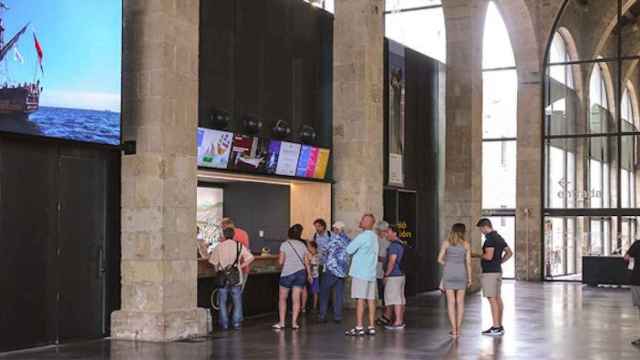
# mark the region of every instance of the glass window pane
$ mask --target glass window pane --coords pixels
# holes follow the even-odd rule
[[[515,208],[516,200],[516,141],[496,141],[494,142],[484,142],[483,147],[482,162],[483,166],[482,181],[482,208],[487,209]]]
[[[515,70],[505,70],[503,71],[487,71],[483,72],[483,138],[515,138],[517,125],[517,91],[518,87],[517,78],[517,74]]]
[[[621,136],[621,153],[622,157],[621,164],[621,199],[623,208],[636,208],[640,207],[638,203],[637,185],[640,178],[640,166],[638,150],[640,147],[638,143],[640,140],[640,136],[629,136]]]
[[[582,280],[582,256],[618,256],[628,249],[628,240],[636,236],[636,217],[623,218],[621,231],[622,237],[618,243],[615,227],[618,218],[612,217],[590,217],[586,216],[570,217],[559,217],[547,216],[544,221],[545,261],[545,278],[557,280]]]
[[[442,62],[446,62],[446,34],[444,20],[444,16],[442,8],[434,8],[407,12],[389,13],[385,15],[385,36],[410,48]]]
[[[483,38],[483,69],[510,67],[515,66],[515,62],[509,34],[499,11],[492,0],[488,6],[485,23]]]
[[[434,6],[443,4],[441,0],[385,0],[385,11],[397,11],[402,9],[406,9],[427,6]]]
[[[614,62],[565,65],[552,65],[547,68],[545,84],[545,135],[563,135],[613,133],[618,131],[615,115],[615,103],[617,88],[617,66]]]
[[[545,156],[545,207],[553,209],[574,208],[617,208],[616,196],[617,188],[617,175],[618,163],[616,159],[617,151],[617,137],[611,136],[609,137],[579,138],[566,138],[554,139],[546,141]]]

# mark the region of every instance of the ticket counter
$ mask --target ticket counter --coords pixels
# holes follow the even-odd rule
[[[280,268],[277,262],[279,247],[286,237],[289,226],[298,223],[303,225],[305,229],[303,237],[309,239],[313,234],[313,221],[319,217],[331,221],[331,184],[327,182],[233,174],[224,172],[201,171],[199,175],[198,196],[198,225],[207,236],[219,236],[219,221],[224,217],[230,217],[238,227],[246,231],[250,239],[250,249],[255,258],[250,271],[243,295],[245,317],[277,312],[278,286]],[[213,278],[216,272],[206,259],[198,259],[198,307],[211,307],[211,294],[213,290]],[[214,239],[212,249],[218,240]]]

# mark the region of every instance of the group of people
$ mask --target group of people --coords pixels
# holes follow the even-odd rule
[[[313,235],[308,240],[303,239],[304,227],[298,223],[289,228],[286,241],[281,244],[278,259],[281,270],[279,282],[278,322],[271,327],[277,330],[285,329],[289,305],[291,303],[291,329],[300,329],[300,314],[306,312],[308,299],[312,298],[312,309],[317,310],[318,322],[327,322],[330,304],[333,310],[333,321],[340,324],[343,320],[344,292],[347,279],[351,281],[351,296],[356,306],[356,325],[344,332],[349,336],[376,335],[376,325],[389,330],[399,330],[405,328],[405,275],[403,263],[406,245],[400,240],[398,228],[383,221],[376,222],[374,214],[364,214],[359,223],[360,232],[351,240],[347,234],[344,222],[336,221],[330,229],[324,219],[315,219]],[[248,235],[244,230],[237,228],[231,219],[225,218],[221,223],[223,239],[208,255],[209,262],[219,269],[234,267],[239,268],[240,278],[238,282],[218,289],[219,321],[221,328],[240,328],[242,319],[242,291],[254,256],[250,253]],[[467,237],[465,224],[458,223],[453,225],[446,241],[442,245],[436,260],[444,267],[440,289],[446,296],[451,335],[455,337],[460,336],[464,313],[465,292],[472,285],[471,268],[471,247]],[[505,241],[493,228],[490,219],[479,219],[477,227],[485,237],[481,259],[482,273],[480,279],[484,297],[488,298],[494,324],[482,334],[493,336],[502,336],[505,330],[502,324],[503,303],[501,298],[502,264],[510,259],[513,253]],[[234,304],[230,322],[226,304],[230,296]],[[379,299],[384,309],[381,316],[375,319]],[[365,312],[368,322],[365,328]]]
[[[319,303],[318,314],[318,322],[326,322],[330,303],[333,309],[333,320],[337,323],[342,322],[345,281],[351,278],[351,298],[356,302],[356,325],[345,333],[351,336],[376,335],[376,292],[380,293],[385,305],[385,315],[377,321],[389,329],[404,329],[404,288],[405,278],[401,266],[405,245],[399,240],[397,228],[381,221],[377,225],[373,214],[364,214],[359,224],[361,231],[352,241],[348,236],[343,222],[337,221],[329,231],[326,220],[318,219],[313,223],[315,232],[309,240],[302,240],[303,226],[299,224],[294,225],[289,229],[288,238],[280,247],[279,263],[282,267],[279,285],[279,321],[271,327],[278,330],[286,328],[287,311],[289,297],[292,305],[291,318],[291,329],[298,329],[300,325],[298,320],[301,312],[305,311],[305,299],[308,293],[313,294],[314,306]],[[364,328],[364,315],[368,306],[368,328]],[[377,274],[382,268],[381,287],[377,283]],[[385,255],[381,256],[380,248],[384,248]]]

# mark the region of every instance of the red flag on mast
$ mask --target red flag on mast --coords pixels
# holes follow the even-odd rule
[[[34,41],[37,54],[40,67],[41,71],[44,72],[43,69],[42,61],[43,59],[43,50],[40,43],[37,38],[35,34],[36,33],[33,33]]]

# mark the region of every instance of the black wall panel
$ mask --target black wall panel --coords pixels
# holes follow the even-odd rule
[[[264,247],[270,248],[274,254],[278,252],[281,241],[286,240],[288,229],[290,225],[290,190],[289,186],[255,183],[229,183],[224,185],[224,201],[223,210],[224,216],[232,218],[237,226],[247,231],[250,238],[250,244],[252,252],[259,252]],[[259,238],[259,230],[264,230],[264,239]]]
[[[120,154],[118,150],[64,144],[54,141],[24,140],[11,138],[0,138],[0,274],[0,308],[7,310],[0,312],[0,351],[4,351],[78,339],[96,338],[108,335],[108,315],[120,305],[120,231],[119,227],[120,199]]]
[[[199,117],[203,125],[212,109],[221,109],[232,114],[231,130],[242,132],[242,117],[246,114],[256,115],[263,120],[264,126],[261,135],[269,138],[273,125],[279,120],[285,120],[290,124],[294,134],[290,140],[295,140],[303,124],[312,126],[319,135],[318,146],[331,147],[332,115],[332,72],[333,18],[331,14],[298,0],[226,0],[226,1],[201,1],[200,20],[200,72]]]
[[[438,62],[406,47],[405,52],[406,83],[405,88],[405,144],[403,157],[404,177],[404,188],[387,187],[384,195],[385,218],[392,222],[406,222],[414,234],[407,249],[409,271],[407,277],[407,294],[411,295],[437,288],[441,271],[436,261],[440,242],[439,238],[438,169],[438,104],[445,99],[438,99]],[[388,42],[385,44],[385,154],[388,154],[388,79],[387,73],[388,65]],[[385,181],[387,181],[388,165],[387,156],[385,156]]]

